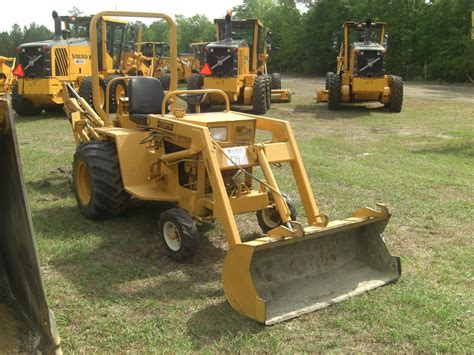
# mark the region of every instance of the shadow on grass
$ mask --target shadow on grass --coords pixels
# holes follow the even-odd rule
[[[19,116],[19,115],[15,113],[15,122],[20,122],[18,123],[25,122],[29,122],[40,121],[46,119],[62,119],[67,120],[67,116],[66,115],[62,109],[60,111],[54,112],[49,112],[43,111],[40,115],[32,116]]]
[[[124,299],[192,299],[218,296],[216,290],[202,285],[220,280],[220,264],[224,257],[225,251],[217,247],[209,240],[214,232],[204,229],[197,254],[193,259],[185,263],[176,263],[169,258],[159,240],[157,234],[157,222],[159,213],[174,206],[167,204],[147,203],[133,200],[130,207],[122,217],[104,221],[91,221],[84,218],[76,206],[43,209],[33,214],[33,221],[36,229],[44,239],[49,240],[61,250],[55,252],[49,262],[86,297],[119,302]]]
[[[187,323],[187,330],[188,334],[192,340],[194,350],[198,351],[207,346],[214,346],[222,340],[227,344],[234,343],[238,349],[239,338],[243,335],[255,334],[263,330],[264,326],[235,312],[227,302],[223,302],[209,306],[193,314]]]
[[[52,171],[48,174],[46,178],[41,179],[27,182],[26,185],[28,191],[34,191],[42,195],[44,200],[52,201],[55,200],[60,200],[66,198],[72,194],[71,185],[72,181],[71,174],[71,168],[66,168],[61,167]]]
[[[470,158],[474,158],[474,144],[471,142],[465,142],[456,144],[450,143],[438,146],[411,151],[414,153],[419,154],[434,154],[447,155],[462,156]]]
[[[351,119],[359,117],[369,116],[373,114],[394,114],[387,110],[384,106],[372,106],[373,104],[369,106],[358,104],[341,104],[340,109],[332,111],[328,109],[327,104],[321,103],[312,103],[314,104],[299,105],[295,106],[294,111],[296,113],[313,113],[320,119],[326,119],[330,120],[339,119]]]

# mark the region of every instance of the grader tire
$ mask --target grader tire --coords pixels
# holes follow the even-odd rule
[[[258,115],[262,115],[266,113],[267,109],[266,99],[267,93],[266,84],[266,80],[264,76],[260,75],[255,78],[253,89],[253,110],[254,114]]]
[[[329,90],[329,78],[332,74],[333,75],[335,74],[332,72],[327,72],[326,75],[325,86],[325,90]]]
[[[183,262],[189,259],[195,255],[198,246],[199,234],[195,222],[189,214],[188,212],[180,208],[174,208],[161,213],[158,222],[158,232],[161,242],[171,259],[178,262]]]
[[[280,90],[281,88],[281,75],[278,73],[275,73],[271,74],[271,89],[274,90]]]
[[[117,110],[119,100],[121,95],[120,96],[121,93],[125,94],[126,92],[126,84],[124,80],[117,80],[110,85],[109,94],[109,113],[115,113]],[[109,75],[105,80],[105,84],[106,88],[107,86],[111,80],[122,76],[118,75]]]
[[[40,115],[42,111],[42,107],[35,107],[31,101],[27,99],[22,97],[18,92],[18,82],[15,82],[12,89],[12,106],[13,108],[19,116],[35,116]]]
[[[81,81],[78,94],[94,109],[93,98],[93,93],[92,89],[93,87],[92,80],[92,76],[87,76]],[[101,78],[99,78],[99,83],[100,95],[102,96],[100,100],[100,105],[103,110],[104,108],[105,98],[105,94],[106,86],[104,80]]]
[[[271,107],[271,93],[272,87],[271,89],[272,80],[270,75],[265,75],[266,83],[266,103],[267,109],[268,111]]]
[[[339,75],[337,74],[333,74],[329,76],[329,85],[328,106],[329,110],[335,110],[339,109],[340,105],[341,95],[341,79]]]
[[[130,195],[124,190],[122,180],[116,148],[114,142],[102,141],[94,141],[89,143],[80,145],[76,150],[73,163],[73,183],[75,196],[81,213],[87,218],[96,220],[113,218],[121,214],[127,207],[130,197]]]
[[[389,84],[391,93],[389,102],[387,106],[389,111],[398,113],[401,112],[403,101],[403,82],[401,77],[395,76],[389,76]]]
[[[158,80],[160,80],[162,87],[164,91],[169,91],[170,87],[170,85],[171,79],[169,74],[165,74]]]

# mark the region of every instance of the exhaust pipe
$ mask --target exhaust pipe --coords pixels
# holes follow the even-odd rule
[[[54,12],[53,10],[52,15],[54,22],[54,35],[53,40],[57,41],[62,40],[61,29],[61,22],[58,14],[55,10]]]
[[[226,17],[225,15],[225,41],[227,42],[231,42],[232,40],[232,29],[231,16],[232,12],[229,10],[227,13]]]
[[[364,43],[366,45],[370,44],[371,33],[371,29],[372,23],[370,19],[367,19],[365,26]]]

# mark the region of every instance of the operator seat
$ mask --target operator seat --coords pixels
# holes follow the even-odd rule
[[[127,87],[129,102],[129,118],[134,122],[141,125],[147,125],[147,118],[148,114],[161,114],[162,104],[164,97],[164,92],[160,80],[156,78],[140,76],[130,79]]]

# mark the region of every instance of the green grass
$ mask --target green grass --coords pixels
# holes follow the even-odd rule
[[[317,312],[269,327],[262,326],[237,314],[226,302],[220,281],[220,273],[226,248],[225,237],[219,227],[206,231],[194,262],[179,264],[169,261],[156,239],[156,222],[162,206],[136,201],[122,218],[100,222],[87,221],[79,214],[71,189],[71,163],[75,148],[68,121],[61,117],[16,118],[23,165],[49,303],[56,316],[64,351],[113,352],[128,350],[141,351],[198,352],[312,352],[317,351],[474,352],[473,291],[473,231],[472,215],[474,204],[474,103],[406,96],[403,113],[389,114],[375,105],[345,109],[336,113],[327,111],[326,105],[317,105],[312,98],[314,87],[310,80],[297,79],[289,83],[296,92],[293,102],[287,105],[274,105],[268,116],[287,119],[292,123],[319,206],[331,218],[345,218],[354,209],[379,202],[387,203],[393,215],[384,235],[393,254],[402,256],[403,273],[399,282],[356,297]],[[288,179],[288,169],[274,169],[283,189],[298,200],[294,186]],[[258,230],[252,216],[239,218],[239,224],[249,232]]]

